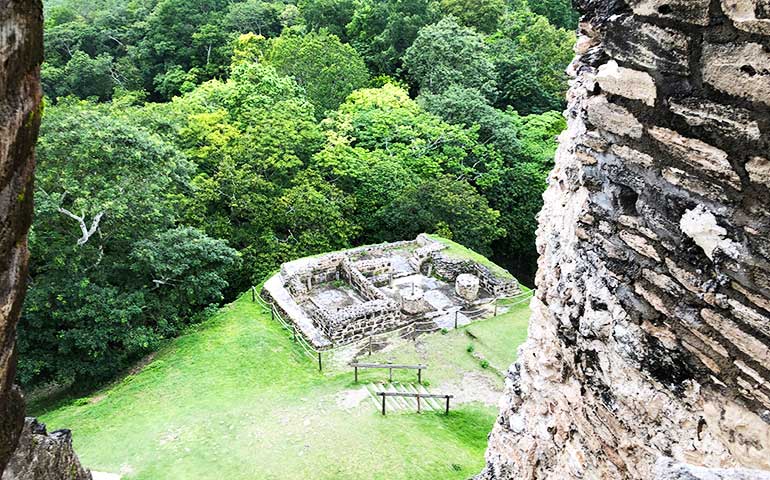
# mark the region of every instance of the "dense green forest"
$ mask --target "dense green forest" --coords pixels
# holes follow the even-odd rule
[[[421,232],[436,232],[490,256],[522,278],[530,279],[535,267],[535,220],[556,146],[555,138],[565,126],[561,113],[576,22],[569,0],[261,0],[51,0],[46,3],[45,59],[42,74],[46,103],[38,151],[35,218],[30,237],[32,255],[28,294],[19,333],[20,380],[29,386],[47,383],[87,386],[105,380],[208,314],[208,309],[259,282],[285,260],[354,245],[414,237]]]

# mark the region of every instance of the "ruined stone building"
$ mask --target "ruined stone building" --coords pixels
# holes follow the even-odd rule
[[[519,363],[512,367],[499,418],[490,437],[484,479],[665,479],[770,478],[770,474],[717,469],[770,469],[770,156],[770,2],[763,0],[577,0],[584,17],[570,74],[574,77],[569,96],[568,121],[538,222],[539,273],[528,340],[520,351]]]

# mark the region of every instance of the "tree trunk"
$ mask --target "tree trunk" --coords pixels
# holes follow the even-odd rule
[[[34,149],[39,128],[41,94],[39,80],[39,67],[43,57],[42,5],[40,0],[0,0],[0,37],[2,44],[0,51],[0,143],[0,212],[0,474],[4,471],[8,461],[16,446],[24,423],[24,405],[19,389],[15,386],[16,358],[15,344],[16,327],[23,301],[28,257],[27,234],[31,222],[34,162]]]

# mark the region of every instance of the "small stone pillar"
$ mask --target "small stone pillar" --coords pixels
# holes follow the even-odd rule
[[[422,312],[423,308],[423,298],[424,294],[422,288],[411,287],[402,291],[402,311],[408,314],[417,314]]]
[[[461,274],[456,278],[455,285],[455,293],[462,298],[468,301],[477,300],[480,286],[479,278],[471,274]]]

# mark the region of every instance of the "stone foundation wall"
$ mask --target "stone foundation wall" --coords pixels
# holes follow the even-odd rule
[[[446,256],[440,252],[432,252],[430,259],[430,263],[433,267],[436,274],[449,281],[455,281],[458,276],[462,274],[472,274],[479,278],[481,287],[494,296],[499,297],[510,297],[522,293],[517,280],[502,279],[497,277],[487,268],[473,261],[465,259],[459,259]]]
[[[770,23],[767,0],[576,0],[583,13],[567,113],[568,121],[546,195],[538,232],[539,268],[528,338],[510,372],[500,414],[490,438],[483,479],[542,479],[761,478],[757,471],[744,476],[738,469],[770,469],[770,114]]]
[[[405,324],[398,306],[394,301],[376,300],[362,304],[350,306],[331,314],[331,319],[323,329],[325,334],[337,345],[351,343],[373,335],[397,329]]]
[[[387,300],[387,296],[372,284],[359,270],[355,268],[353,264],[346,259],[340,265],[341,276],[360,294],[369,301],[378,300]]]

